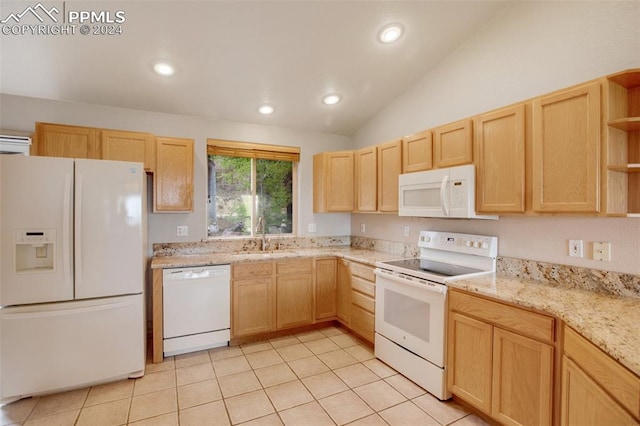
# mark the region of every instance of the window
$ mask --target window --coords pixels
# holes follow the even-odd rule
[[[264,232],[270,234],[293,234],[295,230],[295,187],[297,164],[299,160],[299,148],[256,144],[230,141],[207,140],[208,164],[208,236],[253,236],[263,231],[257,229],[259,217],[263,218]]]

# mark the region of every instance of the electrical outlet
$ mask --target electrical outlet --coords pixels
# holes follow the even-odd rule
[[[410,235],[410,227],[408,226],[404,226],[404,236],[407,237]]]
[[[177,236],[188,236],[188,226],[177,226]]]
[[[611,261],[611,242],[593,242],[593,259],[603,261]]]
[[[583,241],[581,240],[571,240],[573,239],[569,240],[569,256],[572,257],[578,257],[582,258],[583,256]]]
[[[316,224],[314,223],[310,223],[308,226],[308,232],[311,233],[315,233],[317,231]]]
[[[362,223],[360,226],[360,231],[361,233],[365,233],[366,231],[366,224]]]

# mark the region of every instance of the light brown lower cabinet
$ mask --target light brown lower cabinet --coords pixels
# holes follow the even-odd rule
[[[640,378],[622,366],[568,326],[564,327],[564,349],[562,373],[561,422],[562,426],[631,425],[640,425]]]
[[[366,340],[372,343],[374,342],[375,310],[375,281],[374,268],[366,265],[355,262],[350,262],[350,269],[351,297],[350,322],[350,326],[351,330]]]
[[[337,313],[337,258],[328,258],[326,259],[315,259],[315,319],[318,320],[334,318]]]
[[[313,323],[313,300],[312,259],[237,263],[232,266],[232,337],[241,337],[309,324]]]
[[[350,326],[351,312],[351,294],[350,273],[349,268],[350,262],[340,258],[337,263],[336,294],[336,315],[339,321],[349,328]]]
[[[629,425],[639,425],[638,420],[634,419],[617,401],[606,392],[578,366],[568,358],[564,356],[563,365],[563,373],[562,416],[561,425],[570,426]]]
[[[447,373],[448,387],[454,395],[505,425],[552,425],[554,353],[554,319],[550,317],[456,291],[450,291],[449,300]]]
[[[275,330],[275,278],[273,274],[274,262],[253,262],[249,263],[233,264],[232,269],[232,335],[236,337],[268,332]]]
[[[281,329],[310,324],[314,321],[313,307],[312,258],[299,260],[276,261],[276,329]]]

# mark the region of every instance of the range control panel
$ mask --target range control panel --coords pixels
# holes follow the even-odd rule
[[[418,247],[423,248],[471,254],[488,257],[497,257],[497,246],[498,242],[497,238],[498,237],[437,231],[421,231],[419,236]]]

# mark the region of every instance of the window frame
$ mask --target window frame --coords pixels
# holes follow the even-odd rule
[[[247,142],[213,139],[208,138],[207,141],[207,150],[206,155],[208,160],[210,155],[249,158],[252,160],[251,169],[251,194],[252,198],[251,219],[251,235],[233,236],[209,235],[207,230],[207,239],[239,238],[255,238],[259,236],[256,231],[258,217],[257,210],[256,159],[288,161],[292,162],[292,232],[287,234],[265,234],[271,236],[298,236],[298,166],[300,159],[300,148],[298,147],[264,144],[251,143]],[[208,231],[209,220],[208,205],[206,217]],[[209,177],[207,171],[207,187]]]

